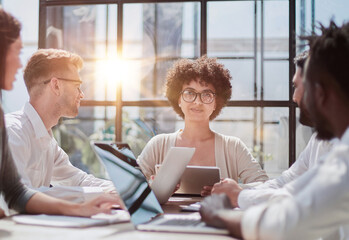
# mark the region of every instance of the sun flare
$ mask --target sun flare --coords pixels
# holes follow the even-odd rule
[[[115,86],[120,83],[124,82],[130,67],[128,61],[125,60],[120,58],[114,57],[116,58],[110,58],[98,61],[97,64],[97,73],[100,79],[101,77],[108,86]]]

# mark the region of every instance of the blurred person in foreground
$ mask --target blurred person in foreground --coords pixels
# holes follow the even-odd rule
[[[202,202],[201,215],[206,224],[228,228],[232,236],[247,239],[349,239],[349,153],[349,22],[339,28],[332,20],[328,28],[321,25],[322,35],[305,37],[309,42],[310,48],[309,57],[306,62],[303,82],[304,86],[304,95],[302,100],[317,133],[319,138],[329,140],[336,136],[339,140],[327,156],[319,161],[317,165],[293,181],[282,187],[283,193],[270,198],[268,202],[251,207],[244,212],[231,210],[221,202],[230,202],[226,194],[213,195]]]
[[[294,180],[310,169],[314,167],[320,159],[326,156],[333,146],[339,139],[335,138],[330,141],[318,139],[316,131],[314,132],[309,141],[306,147],[294,164],[287,170],[282,173],[282,175],[275,179],[270,180],[251,189],[242,189],[238,183],[231,179],[225,179],[214,185],[212,192],[216,194],[224,193],[228,196],[233,207],[238,207],[243,210],[247,209],[248,207],[268,201],[268,199],[279,192],[282,193],[282,187]],[[303,79],[305,62],[308,56],[308,50],[296,56],[295,61],[297,68],[293,80],[294,89],[293,100],[300,107],[300,123],[306,126],[313,127],[313,124],[309,118],[309,114],[305,108],[303,102],[301,101],[304,92]]]

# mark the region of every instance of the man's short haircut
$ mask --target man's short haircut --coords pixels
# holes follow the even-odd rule
[[[26,86],[29,93],[34,85],[41,84],[45,81],[53,77],[63,77],[54,75],[68,70],[71,65],[75,66],[79,71],[83,65],[83,60],[79,55],[69,52],[65,50],[57,49],[40,49],[32,55],[27,64],[24,70],[24,78]]]
[[[210,116],[210,120],[214,119],[220,112],[223,107],[231,97],[232,91],[232,87],[230,82],[231,78],[230,72],[225,68],[223,64],[218,63],[215,58],[208,58],[207,56],[203,56],[195,60],[184,59],[177,61],[169,71],[168,71],[166,80],[166,95],[171,105],[177,114],[184,118],[184,114],[178,104],[178,100],[184,84],[188,84],[192,81],[199,81],[199,83],[204,85],[211,84],[215,87],[216,101],[216,108]]]
[[[314,35],[302,38],[308,40],[310,46],[308,67],[313,69],[313,72],[321,76],[322,73],[328,74],[332,77],[334,81],[331,81],[331,79],[322,77],[318,78],[311,78],[323,85],[328,86],[332,86],[333,89],[339,93],[339,96],[345,97],[345,100],[349,102],[349,22],[345,23],[339,28],[332,20],[327,28],[320,24],[320,29],[322,33],[320,36]]]
[[[302,73],[303,71],[305,62],[308,57],[309,53],[309,51],[303,51],[303,52],[297,55],[294,59],[294,64],[301,69]]]
[[[1,8],[0,9],[0,87],[3,88],[5,79],[6,65],[6,58],[8,50],[11,44],[15,42],[20,35],[21,27],[21,25],[19,21],[14,17],[10,14],[5,11]]]

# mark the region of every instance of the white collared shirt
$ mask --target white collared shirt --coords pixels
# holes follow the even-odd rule
[[[336,138],[330,141],[324,141],[316,139],[317,134],[315,132],[311,137],[306,147],[294,164],[287,170],[282,173],[282,175],[275,179],[270,180],[251,189],[245,189],[240,193],[238,197],[238,201],[239,207],[243,210],[247,209],[248,207],[262,203],[268,200],[271,196],[276,194],[284,185],[294,180],[310,169],[314,167],[320,159],[327,155],[335,144],[339,141],[338,138]]]
[[[22,111],[6,114],[5,119],[6,126],[9,138],[9,144],[15,163],[22,178],[22,182],[29,187],[34,188],[38,188],[44,186],[56,185],[69,186],[96,186],[101,187],[106,191],[111,191],[115,189],[112,182],[96,178],[90,174],[88,174],[75,167],[70,163],[68,155],[60,148],[51,131],[47,131],[45,125],[36,111],[30,103],[26,103]]]
[[[349,239],[349,142],[349,127],[339,142],[335,145],[330,153],[314,167],[295,180],[285,185],[279,193],[271,198],[268,202],[248,208],[244,213],[242,221],[242,232],[245,239],[269,239],[267,240],[279,239]]]

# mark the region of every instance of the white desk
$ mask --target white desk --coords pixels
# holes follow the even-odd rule
[[[17,224],[8,217],[0,220],[0,239],[3,240],[56,240],[78,240],[82,239],[86,240],[90,239],[93,240],[100,239],[107,240],[111,239],[144,240],[158,240],[156,239],[176,240],[180,239],[187,240],[210,240],[214,238],[216,240],[232,240],[232,238],[228,236],[223,236],[203,234],[193,234],[161,232],[147,232],[135,230],[131,223],[125,223],[85,228],[71,228],[49,227],[36,226]],[[199,199],[181,199],[175,198],[163,206],[164,211],[167,213],[171,213],[178,212],[179,205],[186,204],[197,201]]]
[[[232,238],[225,236],[221,236],[202,234],[189,234],[177,233],[155,232],[146,232],[134,230],[132,225],[130,223],[122,224],[117,224],[99,227],[81,228],[60,228],[23,225],[14,223],[9,217],[5,219],[0,220],[0,239],[5,240],[48,240],[81,240],[79,239],[87,240],[91,239],[95,240],[100,239],[107,240],[111,239],[146,240],[155,240],[159,239],[174,240],[182,239],[201,240],[209,240],[214,238],[216,240],[231,240]]]

